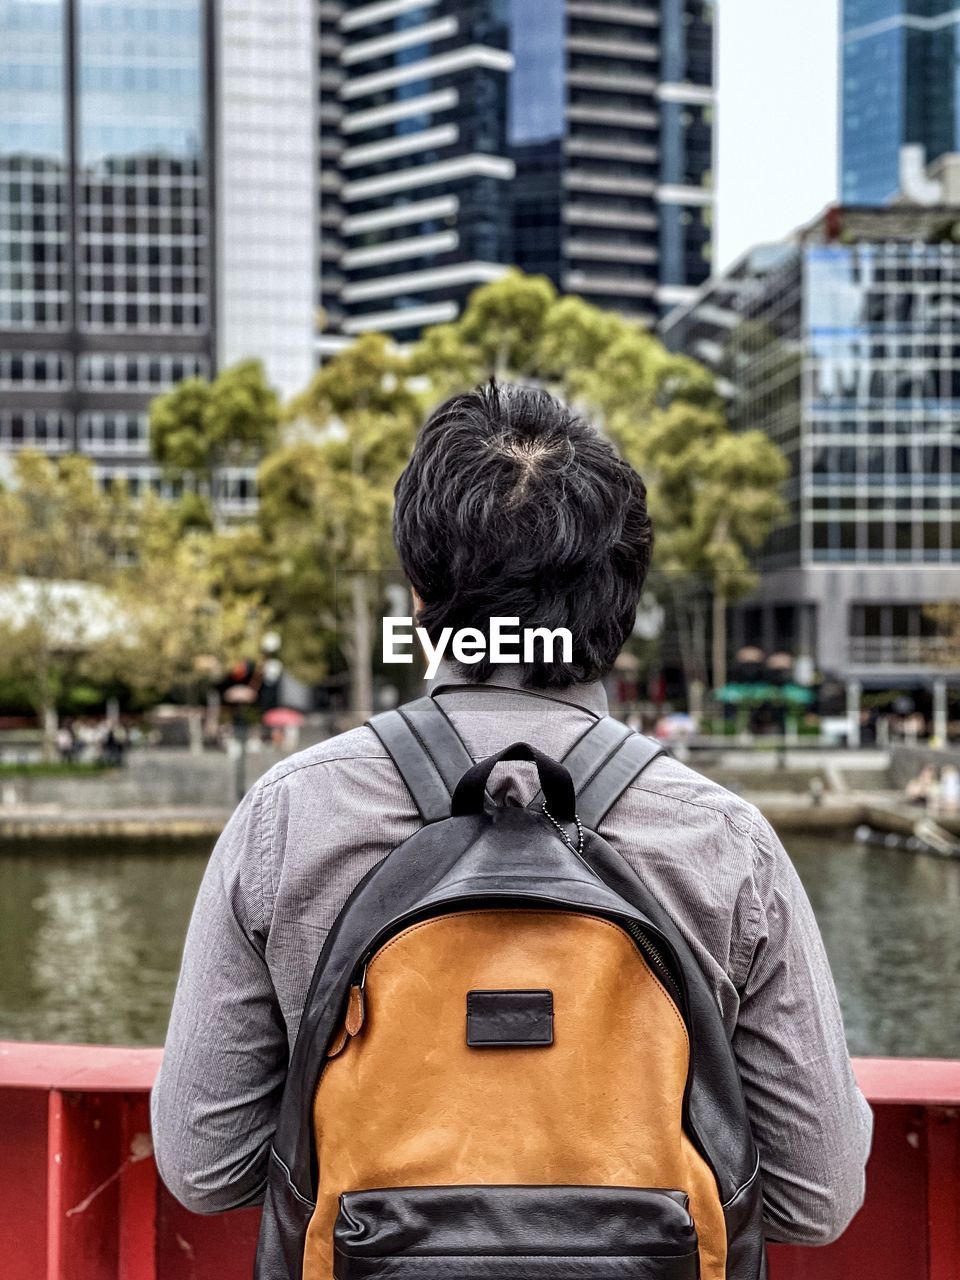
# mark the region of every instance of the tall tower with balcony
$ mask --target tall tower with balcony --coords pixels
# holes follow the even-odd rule
[[[320,342],[321,354],[364,330],[382,329],[402,341],[458,314],[471,290],[512,266],[548,275],[562,289],[651,325],[666,307],[685,300],[711,272],[714,6],[707,0],[382,0],[348,7],[326,1],[321,7],[321,242],[326,244],[320,298],[328,327]]]

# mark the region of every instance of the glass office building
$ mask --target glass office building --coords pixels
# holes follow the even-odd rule
[[[0,10],[0,351],[0,449],[24,442],[57,451],[72,447],[75,427],[64,398],[73,378],[74,354],[55,336],[69,324],[71,306],[70,143],[63,105],[68,73],[64,58],[64,14],[57,0],[15,4],[5,0]],[[34,340],[18,342],[20,335]]]
[[[948,152],[960,151],[960,77],[957,49],[960,32],[960,11],[951,0],[842,0],[841,132],[840,187],[842,201],[848,204],[878,204],[887,201],[899,190],[899,151],[906,143],[923,145],[929,164]]]
[[[123,471],[135,491],[155,478],[148,459],[146,399],[179,377],[208,372],[213,359],[210,305],[211,247],[208,137],[203,96],[207,17],[202,0],[158,0],[147,5],[100,0],[0,0],[0,349],[0,449],[37,446],[52,452],[78,450],[93,455],[105,469]]]
[[[0,0],[0,421],[0,450],[34,446],[53,452],[79,451],[92,456],[103,474],[124,474],[134,492],[161,482],[148,456],[147,409],[151,397],[186,376],[210,374],[219,364],[251,354],[272,356],[243,325],[244,314],[271,317],[271,289],[290,284],[272,280],[261,257],[271,244],[270,195],[260,193],[255,227],[247,227],[245,256],[242,211],[255,197],[238,179],[256,180],[258,170],[236,165],[235,152],[244,129],[256,148],[256,121],[243,90],[250,64],[233,65],[214,50],[214,0]],[[293,236],[311,248],[292,263],[311,282],[315,244],[314,185],[309,175],[313,144],[312,16],[307,2],[302,5],[308,47],[304,55],[306,206],[299,215],[289,190],[276,182]],[[234,212],[228,242],[256,272],[261,286],[244,296],[217,254],[217,218]],[[310,373],[313,288],[307,283],[300,312],[280,332],[300,343],[299,386]],[[217,5],[221,30],[237,24],[238,4]],[[271,371],[289,374],[278,354]],[[284,92],[297,85],[294,64]],[[284,178],[272,157],[274,180]],[[238,499],[250,485],[238,481]]]
[[[930,681],[940,654],[931,606],[960,596],[960,365],[960,210],[898,208],[834,211],[799,234],[795,242],[754,251],[702,292],[696,303],[670,316],[662,329],[670,346],[708,362],[722,380],[735,427],[761,427],[784,451],[789,461],[788,516],[758,558],[763,578],[756,599],[734,613],[733,644],[759,643],[769,651],[802,645],[822,670],[868,686]]]
[[[216,40],[209,72],[213,84],[215,261],[214,325],[218,368],[255,355],[261,359],[272,383],[284,397],[304,389],[315,368],[314,340],[317,264],[317,27],[316,0],[216,0]]]
[[[34,326],[42,330],[54,329],[66,321],[69,297],[67,219],[69,160],[67,129],[63,106],[67,72],[64,62],[64,15],[57,0],[3,5],[0,47],[0,323],[4,328]],[[32,381],[45,381],[44,369],[31,359]]]
[[[402,339],[457,315],[471,290],[513,265],[549,276],[561,288],[645,322],[654,322],[664,305],[681,301],[709,275],[712,230],[713,66],[713,5],[703,0],[467,0],[385,0],[350,6],[327,0],[320,15],[321,215],[321,303],[331,331],[326,342],[379,327]]]

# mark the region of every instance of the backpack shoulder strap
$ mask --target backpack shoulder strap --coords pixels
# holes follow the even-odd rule
[[[578,797],[588,783],[629,735],[631,731],[625,725],[611,717],[607,716],[590,725],[568,750],[562,761],[572,778]],[[539,789],[527,807],[538,809],[543,800],[543,793]]]
[[[367,722],[390,756],[426,824],[450,817],[452,794],[460,778],[474,763],[451,722],[432,697],[423,697],[398,709],[376,715]]]
[[[578,814],[584,826],[595,832],[603,818],[623,793],[657,757],[667,754],[665,748],[655,740],[630,731],[620,744],[578,794],[577,803]]]
[[[665,753],[664,748],[654,740],[637,734],[612,717],[606,716],[597,721],[574,743],[563,759],[563,763],[570,773],[577,793],[577,814],[588,829],[595,830],[602,819],[623,792],[655,758]],[[544,799],[541,791],[531,801],[529,807],[539,807]]]

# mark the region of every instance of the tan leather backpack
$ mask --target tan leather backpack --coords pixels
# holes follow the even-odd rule
[[[273,1154],[257,1262],[258,1280],[715,1280],[759,1280],[765,1273],[758,1166],[732,1051],[711,991],[677,929],[623,859],[596,832],[606,811],[661,749],[613,720],[600,720],[560,764],[521,742],[475,765],[435,700],[425,699],[370,721],[417,804],[424,826],[359,883],[322,948],[292,1057]],[[484,787],[496,763],[529,760],[537,766],[542,790],[527,808],[493,806]]]

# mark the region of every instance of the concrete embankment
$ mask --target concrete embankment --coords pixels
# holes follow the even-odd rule
[[[86,776],[8,775],[0,781],[0,843],[38,843],[123,841],[146,844],[177,840],[213,844],[237,799],[238,762],[222,753],[193,754],[178,750],[134,751],[124,768]],[[754,802],[782,835],[849,833],[862,823],[881,830],[908,832],[920,813],[902,804],[887,752],[792,751],[777,757],[771,752],[730,750],[692,755],[690,765]],[[281,757],[276,751],[262,750],[249,754],[243,772],[247,787]],[[900,773],[911,774],[918,766],[913,758]]]
[[[66,810],[55,807],[14,806],[0,808],[0,845],[10,842],[79,842],[123,841],[161,844],[175,840],[213,843],[229,817],[230,807],[200,808],[195,807]],[[829,835],[850,832],[872,814],[876,820],[878,803],[869,799],[843,798],[813,806],[807,799],[788,796],[746,795],[755,802],[777,831],[784,835],[800,833]]]
[[[124,767],[91,774],[44,775],[7,773],[0,781],[0,842],[75,842],[83,844],[107,841],[141,842],[194,841],[212,844],[223,827],[236,800],[239,783],[237,761],[220,752],[193,754],[187,751],[147,749],[133,752]],[[269,749],[249,753],[242,772],[247,787],[282,757]]]
[[[125,843],[161,846],[173,842],[182,842],[213,845],[229,816],[229,809],[190,809],[87,810],[67,812],[45,808],[17,807],[0,809],[0,848],[6,844],[28,844],[57,845],[61,842],[79,845],[101,846],[105,842]]]

